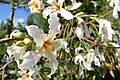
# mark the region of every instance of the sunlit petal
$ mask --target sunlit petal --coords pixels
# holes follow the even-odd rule
[[[39,54],[35,52],[29,52],[31,51],[27,52],[26,53],[23,57],[23,61],[18,67],[21,69],[29,69],[33,68],[33,67],[38,61],[40,57],[40,55]]]
[[[60,30],[61,24],[60,24],[58,16],[57,18],[57,13],[52,13],[51,15],[50,13],[50,18],[48,19],[49,27],[50,29],[55,31],[57,34]]]
[[[46,2],[51,5],[55,5],[56,1],[57,0],[47,0]]]
[[[66,0],[58,0],[58,4],[61,8],[63,6],[63,2]]]
[[[44,34],[43,30],[38,28],[38,27],[34,25],[29,25],[31,26],[25,26],[26,29],[28,33],[32,38],[33,36],[34,41],[39,45],[41,44],[40,41],[42,41],[45,37],[46,39],[46,35]]]
[[[83,30],[79,27],[77,27],[75,31],[78,38],[81,39],[82,38],[84,33],[83,34]]]
[[[50,7],[45,8],[43,12],[44,13],[42,13],[44,18],[47,19],[47,16],[51,14],[54,10],[55,9],[51,9],[51,5]]]
[[[49,67],[51,68],[51,72],[48,76],[50,79],[51,75],[53,75],[54,74],[56,70],[58,65],[58,62],[55,58],[55,60],[49,60]]]
[[[118,17],[118,12],[116,8],[114,8],[113,11],[113,17],[117,19]]]
[[[73,15],[69,12],[62,8],[60,11],[61,16],[68,20],[73,19]]]
[[[102,41],[105,40],[112,40],[112,35],[115,34],[113,29],[111,27],[111,23],[110,22],[106,20],[100,19],[99,28],[99,34],[102,35]]]
[[[28,3],[31,13],[35,14],[38,13],[36,14],[40,13],[41,12],[39,11],[44,9],[44,5],[43,5],[42,1],[36,0],[32,0]]]
[[[72,10],[74,10],[80,7],[82,3],[75,3],[71,9]]]
[[[23,56],[25,53],[25,48],[14,45],[13,45],[9,47],[8,46],[7,52],[10,58],[13,54],[15,60],[17,63],[18,66],[19,64],[19,60],[23,58]]]

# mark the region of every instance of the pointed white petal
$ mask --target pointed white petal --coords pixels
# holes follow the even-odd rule
[[[92,66],[91,68],[91,63],[85,62],[83,62],[84,67],[88,70],[93,70]]]
[[[55,5],[56,1],[57,0],[47,0],[46,2],[51,5]]]
[[[72,8],[69,10],[74,10],[78,8],[83,4],[79,2],[80,3],[77,3],[73,4]]]
[[[118,17],[118,12],[116,8],[114,8],[113,11],[113,17],[117,19]]]
[[[83,34],[83,30],[79,27],[77,27],[75,31],[77,36],[79,39],[80,41],[81,39],[82,38],[84,33]]]
[[[29,69],[33,68],[33,67],[38,61],[40,57],[40,55],[39,54],[35,52],[29,52],[31,51],[27,52],[26,53],[23,57],[23,61],[18,67],[21,69]]]
[[[60,31],[61,24],[60,24],[58,16],[57,18],[57,13],[53,12],[55,13],[51,13],[50,16],[49,20],[48,18],[49,28],[57,33]]]
[[[54,74],[56,70],[58,65],[58,61],[56,59],[53,59],[49,60],[49,67],[51,68],[51,72],[48,76],[50,79],[51,75],[53,75]]]
[[[24,80],[22,78],[18,78],[17,80]]]
[[[58,0],[58,6],[59,4],[61,8],[63,6],[63,2],[66,0]]]
[[[95,56],[94,59],[94,63],[95,65],[100,67],[101,66],[100,63],[99,59]]]
[[[27,73],[31,76],[36,72],[32,70]]]
[[[114,3],[114,0],[111,0],[109,4],[111,8],[112,6],[113,8]]]
[[[28,80],[35,80],[32,78],[30,76]]]
[[[83,37],[83,34],[85,33],[87,37],[90,37],[90,33],[89,33],[88,26],[86,25],[86,22],[82,18],[79,19],[79,22],[78,21],[77,28],[78,28],[78,30],[80,30],[81,32],[77,31],[78,34],[78,36],[82,36],[80,38]],[[80,29],[81,29],[81,30]],[[79,33],[78,32],[79,32]],[[80,35],[81,34],[81,35]]]
[[[50,8],[53,8],[51,6],[46,8],[45,8],[43,12],[44,13],[42,13],[44,18],[47,19],[47,15],[48,16],[55,10]]]
[[[43,30],[38,28],[38,27],[34,25],[29,25],[31,26],[25,26],[26,29],[28,33],[32,38],[33,36],[34,41],[38,44],[40,45],[40,41],[43,41],[41,40],[46,38],[46,36],[43,31]]]
[[[15,59],[15,60],[17,63],[18,66],[19,64],[19,60],[22,59],[23,56],[25,52],[25,49],[23,47],[19,47],[15,45],[11,45],[13,46],[8,47],[7,52],[10,58],[12,55],[13,55]]]
[[[61,8],[60,12],[61,16],[68,20],[73,19],[73,15],[69,12],[62,8]]]

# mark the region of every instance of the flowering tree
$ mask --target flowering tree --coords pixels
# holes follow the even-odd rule
[[[8,37],[0,39],[0,49],[1,61],[0,68],[2,77],[0,77],[2,80],[6,79],[28,80],[45,80],[50,79],[54,80],[58,79],[60,80],[64,79],[69,80],[97,80],[106,79],[104,80],[113,79],[118,80],[120,77],[120,60],[119,62],[120,54],[120,44],[119,46],[120,40],[120,32],[119,34],[120,29],[117,22],[113,22],[119,20],[120,0],[108,0],[101,6],[101,1],[93,1],[89,0],[85,1],[67,0],[31,0],[26,2],[28,4],[22,4],[22,6],[28,6],[32,17],[36,17],[31,23],[24,25],[24,32],[17,29],[13,29],[13,14],[9,22],[8,20],[9,25],[8,32]],[[12,3],[11,12],[15,12],[13,11],[14,6],[21,6],[21,3],[13,0],[9,1],[3,1],[1,2],[8,3]],[[101,9],[105,7],[107,9]],[[91,10],[90,5],[93,10]],[[98,11],[102,11],[101,13]]]

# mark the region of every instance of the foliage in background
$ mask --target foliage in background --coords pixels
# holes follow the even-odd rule
[[[67,20],[59,15],[61,14],[56,15],[60,18],[59,22],[60,22],[62,27],[61,28],[60,33],[56,34],[57,38],[58,39],[62,39],[66,41],[68,45],[67,44],[67,48],[61,48],[57,50],[57,56],[58,64],[56,72],[52,75],[50,79],[45,75],[47,75],[51,72],[51,68],[49,67],[49,63],[47,59],[43,57],[41,57],[37,64],[37,65],[40,69],[38,73],[40,73],[39,74],[35,80],[86,80],[119,80],[120,78],[120,57],[116,57],[117,48],[114,47],[119,47],[120,49],[120,46],[113,46],[112,42],[113,43],[115,43],[120,44],[120,12],[119,14],[119,19],[115,19],[112,15],[112,11],[110,14],[109,12],[113,10],[113,8],[109,6],[109,2],[106,1],[108,0],[77,0],[77,2],[81,2],[82,4],[78,9],[70,11],[75,16],[72,20]],[[50,30],[48,21],[49,17],[47,19],[43,18],[42,14],[42,10],[39,14],[30,14],[27,19],[24,26],[22,23],[18,23],[18,25],[16,28],[12,22],[11,21],[13,20],[7,19],[5,20],[8,22],[1,21],[0,26],[0,71],[0,79],[3,79],[3,74],[2,76],[3,68],[2,68],[8,61],[9,63],[7,51],[7,47],[10,46],[15,43],[16,44],[20,47],[25,47],[27,52],[28,51],[30,50],[34,51],[36,50],[36,46],[35,48],[36,43],[33,41],[32,37],[29,36],[25,28],[25,25],[29,26],[31,25],[35,25],[39,27],[41,29],[47,34],[49,30]],[[89,70],[84,67],[84,61],[79,62],[79,58],[76,64],[75,63],[75,59],[79,54],[83,56],[87,55],[90,51],[92,49],[97,50],[104,56],[105,60],[106,61],[100,62],[101,66],[95,65],[94,59],[91,63],[93,70]],[[115,32],[115,34],[112,39],[112,41],[108,40],[107,42],[103,41],[102,42],[102,38],[99,34],[99,25],[100,19],[106,19],[111,22],[112,26],[112,28]],[[15,61],[12,61],[11,63],[6,66],[5,65],[4,74],[4,80],[15,80],[22,76],[19,75],[19,70]],[[5,4],[9,4],[15,6],[14,9],[17,5],[18,8],[23,8],[24,11],[28,5],[29,0],[0,0],[0,3],[4,5]],[[83,27],[87,27],[90,35],[90,37],[86,34],[85,30],[84,36],[81,40],[77,35],[75,31],[77,27],[79,22],[79,18],[82,18],[85,22],[86,26]],[[10,33],[16,29],[22,32],[22,34],[17,37],[14,35],[15,39],[7,40],[8,39],[10,35],[8,32],[9,31],[8,29],[12,30],[11,31]],[[64,5],[64,7],[69,5],[71,4],[71,0],[65,0]],[[29,44],[24,41],[24,37],[25,39],[27,38],[31,39],[30,43]],[[45,7],[50,6],[45,2],[48,0],[43,0]],[[9,27],[11,22],[11,27],[10,29]],[[119,55],[120,55],[120,51],[118,50]],[[21,40],[21,43],[17,42]],[[81,49],[78,48],[80,47]],[[99,57],[98,55],[97,58]],[[87,62],[87,57],[86,60]]]

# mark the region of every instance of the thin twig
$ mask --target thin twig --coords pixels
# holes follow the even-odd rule
[[[104,48],[106,52],[106,54],[111,64],[113,65],[113,63],[108,52],[108,48]]]
[[[105,15],[98,17],[101,18],[102,18],[112,13],[114,11],[110,11],[104,14]],[[97,20],[92,20],[86,23],[87,25],[96,21]]]
[[[91,43],[95,45],[96,46],[98,46],[108,48],[120,48],[120,47],[109,47],[103,44],[99,44],[94,42],[94,40],[86,38],[87,37],[83,37],[84,41],[85,39],[86,41]]]
[[[0,44],[3,43],[4,43],[17,40],[17,41],[25,39],[23,38],[8,38],[6,39],[2,39],[0,40]]]
[[[0,70],[3,69],[9,64],[13,61],[13,59],[9,61],[8,61],[5,65],[0,68]]]
[[[2,80],[4,80],[4,69],[3,67],[2,74]]]
[[[4,73],[6,66],[12,62],[13,60],[13,59],[9,61],[5,64],[5,65],[0,68],[1,71],[2,69],[2,80],[4,80]]]

